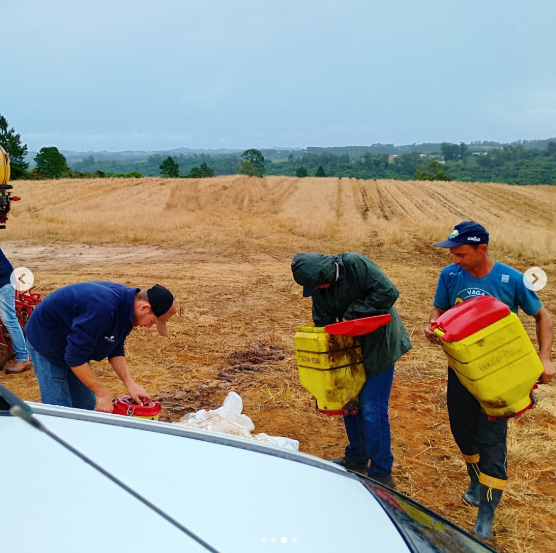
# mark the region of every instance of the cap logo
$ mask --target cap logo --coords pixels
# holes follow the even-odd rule
[[[451,240],[455,238],[459,235],[459,231],[455,229],[454,229],[449,236],[449,238],[447,239]]]
[[[468,241],[481,242],[481,239],[478,237],[468,237],[467,239]]]

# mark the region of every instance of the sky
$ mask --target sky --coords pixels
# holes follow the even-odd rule
[[[2,31],[2,85],[0,89],[0,112],[33,152],[47,146],[79,151],[160,150],[178,148],[304,148],[308,146],[368,145],[378,143],[466,142],[488,140],[506,142],[556,137],[556,2],[552,0],[201,0],[0,0],[0,20]]]

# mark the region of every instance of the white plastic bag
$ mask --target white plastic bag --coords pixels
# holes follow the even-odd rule
[[[206,430],[225,433],[248,438],[251,438],[251,432],[255,427],[253,423],[249,417],[241,414],[243,403],[241,398],[237,393],[232,391],[228,395],[220,408],[208,411],[204,409],[197,412],[188,414],[180,419],[180,423],[184,425]]]
[[[256,441],[283,448],[296,451],[299,449],[299,441],[289,438],[284,437],[270,436],[264,433],[260,433],[252,436],[252,438]]]
[[[208,410],[203,409],[194,413],[189,413],[180,419],[179,424],[208,431],[225,433],[245,438],[250,438],[268,444],[293,450],[299,450],[299,441],[283,437],[275,437],[262,433],[255,435],[251,435],[251,431],[254,430],[255,426],[251,419],[246,415],[242,414],[243,404],[241,397],[236,392],[230,391],[222,406],[214,410]]]

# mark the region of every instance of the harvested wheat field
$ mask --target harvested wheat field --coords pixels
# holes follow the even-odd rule
[[[377,262],[401,292],[396,306],[412,338],[414,349],[398,362],[390,406],[395,462],[393,475],[400,490],[468,530],[473,526],[477,511],[460,500],[467,483],[466,469],[450,434],[445,402],[445,356],[438,347],[428,344],[421,333],[430,313],[438,272],[452,260],[448,252],[431,245],[446,237],[453,225],[464,219],[477,220],[491,232],[491,256],[523,271],[535,265],[547,271],[548,283],[539,296],[556,319],[556,187],[466,183],[410,182],[276,177],[260,179],[236,176],[197,180],[145,179],[74,180],[14,183],[16,193],[24,199],[15,205],[6,230],[0,232],[3,250],[15,266],[21,265],[33,270],[38,291],[44,294],[71,282],[103,279],[144,287],[160,282],[176,294],[182,310],[170,323],[171,336],[165,340],[152,330],[134,329],[127,343],[128,357],[135,379],[163,404],[162,420],[175,421],[188,412],[219,407],[230,389],[238,392],[244,400],[244,412],[254,420],[256,431],[299,439],[301,450],[328,459],[342,456],[346,440],[341,419],[317,414],[311,395],[299,386],[292,339],[298,325],[310,321],[310,299],[305,299],[291,277],[290,260],[300,250],[326,253],[361,252]],[[555,383],[540,387],[538,407],[510,423],[509,450],[509,484],[495,521],[495,548],[507,553],[556,551],[556,387]],[[18,376],[0,375],[0,381],[27,400],[39,400],[38,388],[32,371]],[[126,392],[106,361],[95,368],[116,396]],[[530,335],[535,336],[531,317],[523,320]]]

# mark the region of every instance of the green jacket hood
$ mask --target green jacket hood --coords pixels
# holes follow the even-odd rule
[[[335,262],[336,256],[313,253],[299,253],[293,258],[291,266],[294,280],[301,286],[313,287],[334,282],[336,274]]]

